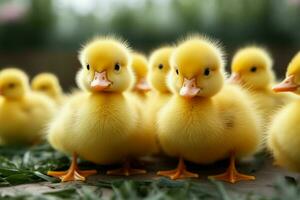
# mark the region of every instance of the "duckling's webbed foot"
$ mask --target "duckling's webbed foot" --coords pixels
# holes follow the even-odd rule
[[[48,175],[56,177],[60,179],[62,181],[60,182],[75,181],[85,181],[88,176],[98,173],[97,172],[96,170],[80,170],[78,169],[77,160],[77,155],[75,154],[73,154],[72,162],[68,170],[66,171],[48,171]]]
[[[113,170],[109,170],[107,171],[107,175],[111,175],[124,176],[128,176],[141,174],[145,174],[146,172],[146,170],[140,169],[135,169],[131,167],[130,162],[131,161],[126,160],[122,167],[118,169]]]
[[[237,183],[235,182],[246,180],[244,181],[251,180],[255,180],[255,176],[246,175],[238,172],[235,165],[235,157],[233,153],[230,157],[230,163],[228,169],[223,173],[218,175],[210,176],[209,177],[214,179],[228,182],[233,183]]]
[[[173,170],[161,171],[159,171],[158,170],[157,175],[164,176],[168,177],[173,180],[187,178],[197,178],[200,176],[196,173],[193,173],[186,170],[186,165],[185,167],[184,161],[181,157],[180,159],[177,168]]]

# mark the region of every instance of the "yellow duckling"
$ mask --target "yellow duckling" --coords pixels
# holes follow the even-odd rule
[[[165,171],[159,171],[158,175],[168,176],[172,179],[191,177],[198,177],[198,174],[187,171],[184,162],[186,160],[201,164],[207,164],[230,157],[230,164],[226,172],[220,175],[212,176],[213,178],[226,181],[233,183],[242,180],[253,180],[255,177],[242,174],[237,171],[235,167],[235,159],[252,154],[258,149],[261,137],[259,121],[253,109],[253,105],[246,94],[242,92],[238,86],[232,85],[227,85],[223,86],[224,77],[224,62],[223,53],[216,43],[204,37],[196,36],[187,39],[179,44],[171,56],[171,70],[169,76],[168,83],[174,94],[171,99],[161,110],[158,117],[158,122],[159,140],[162,148],[167,155],[179,158],[179,164],[175,170]]]
[[[133,89],[136,92],[141,94],[141,95],[146,93],[146,92],[150,90],[150,87],[147,81],[148,63],[147,59],[143,54],[137,53],[131,53],[132,61],[131,67],[135,76],[135,79]]]
[[[48,172],[49,175],[59,177],[62,181],[79,180],[85,180],[86,177],[97,172],[95,170],[81,171],[77,165],[77,156],[98,164],[112,164],[125,162],[124,167],[120,169],[108,171],[107,174],[120,174],[125,175],[145,173],[145,170],[131,169],[128,161],[128,157],[140,154],[134,145],[141,145],[140,139],[144,139],[137,131],[138,124],[137,122],[138,114],[133,104],[129,101],[124,93],[131,86],[133,79],[133,75],[129,68],[130,64],[130,60],[129,51],[126,44],[114,38],[98,38],[86,44],[80,52],[79,58],[83,68],[77,75],[79,86],[86,88],[81,92],[77,92],[72,96],[68,100],[56,118],[51,124],[48,131],[48,139],[50,143],[55,149],[69,154],[73,154],[73,159],[70,168],[65,172]]]
[[[173,95],[167,85],[167,75],[170,69],[169,60],[174,48],[169,46],[165,46],[156,50],[151,54],[149,62],[149,67],[148,80],[151,86],[152,90],[149,95],[146,108],[144,108],[145,118],[145,123],[144,127],[151,133],[155,133],[155,138],[157,134],[157,126],[156,122],[158,113],[161,108],[170,98]],[[159,149],[157,144],[156,152]]]
[[[151,54],[149,64],[149,70],[148,79],[151,86],[157,93],[170,93],[170,90],[167,85],[167,75],[170,69],[169,59],[174,49],[174,48],[169,46],[165,46],[156,50]]]
[[[273,63],[272,59],[269,53],[264,49],[260,47],[254,46],[249,46],[239,50],[234,56],[232,62],[231,66],[232,74],[230,78],[229,77],[229,82],[234,83],[238,83],[244,86],[251,94],[256,102],[256,106],[258,110],[261,114],[264,121],[264,126],[267,127],[270,120],[274,113],[283,105],[294,99],[291,95],[277,94],[272,91],[272,86],[275,82],[275,75],[273,69],[272,70]]]
[[[54,100],[57,105],[61,105],[63,102],[65,98],[61,87],[58,79],[54,74],[50,73],[41,73],[36,76],[33,79],[31,83],[31,87],[33,91],[39,92],[45,95]]]
[[[137,53],[131,53],[132,64],[130,66],[135,76],[135,79],[133,84],[132,89],[129,94],[130,94],[130,97],[132,100],[137,106],[140,111],[140,115],[142,116],[144,112],[145,106],[148,96],[148,92],[150,89],[150,87],[146,79],[148,71],[148,63],[147,59],[143,54]]]
[[[300,124],[300,101],[298,100],[287,105],[280,110],[275,116],[272,122],[268,133],[268,137],[267,141],[269,150],[272,152],[276,163],[277,164],[291,170],[300,172],[300,160],[299,153],[300,140],[299,136]],[[273,88],[275,92],[292,92],[300,95],[300,53],[299,51],[289,64],[287,69],[286,78],[284,81],[277,85]]]
[[[46,97],[31,92],[29,86],[29,81],[27,75],[21,70],[14,68],[8,68],[0,71],[0,93],[2,97],[0,104],[0,139],[3,145],[8,145],[12,144],[31,145],[40,142],[43,135],[42,133],[46,124],[54,113],[55,107],[53,103]]]

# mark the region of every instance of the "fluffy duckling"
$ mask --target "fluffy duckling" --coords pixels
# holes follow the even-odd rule
[[[150,56],[149,63],[149,67],[148,80],[151,86],[151,91],[148,98],[147,105],[144,111],[145,115],[145,127],[149,132],[156,133],[157,131],[157,123],[156,125],[157,114],[161,108],[170,98],[172,94],[170,90],[167,85],[167,75],[170,69],[169,61],[172,51],[173,53],[174,48],[169,46],[165,46],[154,51]],[[158,145],[156,150],[158,151]]]
[[[29,86],[29,81],[27,75],[21,70],[14,68],[8,68],[0,71],[0,93],[2,97],[0,103],[0,141],[5,145],[15,144],[20,145],[31,145],[40,142],[42,138],[42,133],[46,124],[54,113],[55,108],[53,103],[46,97],[31,92]]]
[[[139,93],[143,93],[143,94],[150,90],[150,87],[147,81],[148,63],[146,56],[140,53],[131,53],[132,61],[131,67],[134,73],[135,77],[135,79],[133,89],[134,91]]]
[[[187,171],[184,162],[186,160],[201,164],[207,164],[230,157],[230,164],[225,173],[211,177],[220,180],[228,181],[232,183],[242,180],[251,180],[255,177],[242,174],[237,171],[235,167],[235,159],[254,153],[259,147],[261,135],[260,130],[260,125],[255,112],[253,112],[253,104],[248,97],[238,86],[232,85],[224,85],[224,62],[223,53],[216,43],[204,37],[196,36],[187,39],[179,44],[172,54],[171,59],[171,70],[169,76],[168,83],[174,94],[171,99],[161,110],[158,117],[158,130],[159,140],[162,148],[167,155],[179,158],[179,162],[176,170],[164,171],[159,171],[158,175],[168,176],[172,179],[191,177],[198,177],[198,174]]]
[[[273,63],[272,59],[269,53],[264,49],[260,47],[254,46],[249,46],[239,50],[234,56],[232,62],[231,66],[232,74],[230,78],[229,77],[229,82],[234,83],[238,83],[244,86],[244,88],[248,89],[256,102],[257,108],[260,112],[264,121],[264,126],[267,127],[270,120],[274,113],[283,105],[289,102],[293,99],[292,95],[284,94],[277,94],[272,91],[272,86],[275,82],[275,75],[273,69],[272,70]]]
[[[50,98],[54,100],[57,105],[61,105],[63,102],[65,98],[60,84],[58,79],[54,74],[50,73],[41,73],[36,76],[33,79],[31,83],[31,86],[32,90],[40,93],[44,94]]]
[[[80,86],[85,88],[82,92],[77,92],[72,96],[68,100],[56,118],[51,124],[48,131],[48,139],[50,143],[55,149],[69,154],[73,154],[72,164],[68,170],[64,172],[48,172],[49,175],[59,177],[62,181],[79,180],[85,180],[86,177],[97,172],[95,170],[81,171],[77,165],[77,156],[98,164],[106,164],[125,163],[123,168],[115,170],[111,170],[106,173],[111,174],[118,174],[125,175],[145,173],[145,170],[131,169],[127,158],[131,156],[136,156],[142,153],[147,146],[144,142],[145,138],[138,132],[137,113],[136,109],[124,93],[126,89],[130,88],[133,80],[133,75],[129,68],[130,64],[130,60],[129,51],[125,43],[113,38],[98,38],[88,43],[80,52],[79,58],[83,68],[77,77]],[[143,146],[143,150],[135,148],[137,145]]]
[[[130,96],[137,106],[140,111],[140,115],[144,114],[145,104],[146,103],[148,96],[148,92],[150,89],[150,87],[146,79],[148,71],[148,63],[147,59],[143,54],[139,53],[131,53],[132,64],[130,66],[135,76],[135,78],[132,89],[130,92]]]
[[[148,80],[151,86],[157,93],[162,93],[160,94],[166,93],[170,93],[170,90],[167,85],[167,75],[170,69],[169,59],[174,49],[174,48],[170,46],[166,46],[156,50],[150,55],[149,66]]]
[[[299,153],[300,140],[299,136],[300,124],[300,101],[298,100],[287,105],[280,110],[275,116],[272,122],[268,133],[268,137],[267,141],[269,150],[272,152],[275,160],[275,163],[288,169],[291,170],[300,172],[300,160]],[[300,95],[300,53],[299,51],[289,64],[287,70],[286,79],[279,84],[272,89],[276,92],[292,92]]]

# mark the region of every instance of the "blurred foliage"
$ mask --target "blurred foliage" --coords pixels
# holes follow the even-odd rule
[[[267,47],[275,59],[274,68],[280,78],[284,76],[287,63],[299,49],[300,43],[300,0],[159,0],[41,0],[0,0],[0,68],[11,66],[17,66],[29,73],[30,77],[40,72],[46,71],[55,73],[59,78],[64,88],[69,90],[75,85],[74,78],[76,72],[80,65],[77,58],[77,51],[86,41],[97,35],[115,34],[127,40],[132,48],[147,54],[161,45],[175,42],[186,35],[196,33],[206,34],[221,41],[225,47],[228,61],[237,48],[249,44],[256,43]]]
[[[9,0],[4,0],[0,2],[0,7],[9,3],[21,4],[28,9],[23,17],[13,22],[1,22],[0,27],[0,50],[19,50],[40,48],[49,49],[78,49],[80,43],[97,34],[115,33],[129,40],[136,48],[149,50],[162,43],[172,42],[179,37],[188,33],[198,32],[211,35],[223,41],[230,46],[253,41],[261,43],[267,43],[296,46],[300,44],[300,31],[298,27],[300,23],[300,2],[296,0],[174,0],[135,0],[123,1],[119,0],[109,1],[95,1],[91,0],[83,1],[53,0]]]
[[[25,15],[20,17],[17,21],[8,21],[7,23],[3,22],[0,26],[0,46],[1,50],[17,50],[19,49],[41,47],[45,45],[48,37],[53,31],[55,19],[55,16],[52,8],[52,4],[51,0],[46,0],[42,1],[36,0],[31,0],[29,9]],[[4,4],[11,1],[1,1],[2,4]]]

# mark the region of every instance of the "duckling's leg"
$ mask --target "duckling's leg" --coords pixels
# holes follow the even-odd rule
[[[157,174],[157,175],[166,176],[172,179],[172,180],[184,178],[197,178],[199,177],[197,173],[193,173],[186,170],[186,167],[183,158],[180,158],[179,161],[177,168],[173,170],[162,171],[158,171]]]
[[[110,175],[116,175],[127,176],[141,174],[145,174],[146,172],[146,170],[139,169],[135,169],[131,167],[130,161],[127,158],[123,165],[120,169],[110,170],[107,171],[107,174]]]
[[[86,177],[97,173],[97,171],[95,170],[79,170],[77,162],[77,155],[75,152],[73,155],[71,164],[68,170],[66,171],[48,171],[48,175],[60,178],[62,182],[71,181],[85,181]]]
[[[233,153],[231,153],[230,158],[230,163],[228,168],[225,173],[219,174],[220,175],[208,176],[211,178],[218,180],[226,181],[232,183],[233,183],[244,180],[255,180],[255,176],[252,176],[239,173],[236,168],[235,163],[235,154]]]

